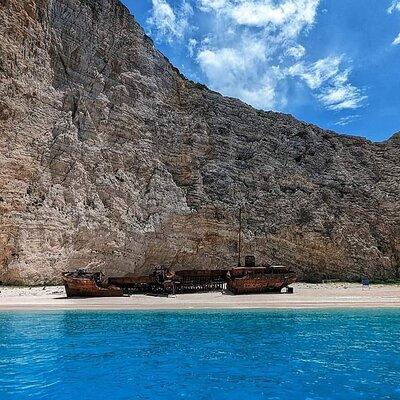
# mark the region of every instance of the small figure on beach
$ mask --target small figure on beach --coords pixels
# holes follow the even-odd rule
[[[361,284],[362,282],[362,289],[364,290],[366,288],[370,289],[370,282],[368,278],[363,278]]]

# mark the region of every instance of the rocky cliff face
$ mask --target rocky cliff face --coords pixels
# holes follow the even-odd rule
[[[303,279],[340,278],[349,280],[365,274],[380,279],[393,278],[400,273],[400,136],[395,136],[386,143],[376,144],[359,138],[340,136],[282,114],[258,111],[234,99],[223,97],[185,79],[154,46],[124,6],[116,0],[0,0],[0,280],[7,283],[58,283],[61,271],[87,266],[114,274],[147,272],[157,262],[176,268],[202,268],[235,266],[237,254],[238,203],[244,203],[244,253],[255,253],[259,262],[292,265]]]

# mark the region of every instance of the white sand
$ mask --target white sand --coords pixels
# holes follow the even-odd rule
[[[372,285],[370,289],[362,289],[360,284],[335,283],[329,284],[313,284],[295,283],[294,288],[294,294],[266,294],[235,296],[218,292],[197,294],[185,294],[173,296],[166,298],[141,295],[128,296],[120,298],[66,299],[64,287],[30,288],[0,287],[0,311],[32,310],[141,310],[188,309],[271,309],[286,308],[290,309],[309,308],[400,308],[400,285]]]

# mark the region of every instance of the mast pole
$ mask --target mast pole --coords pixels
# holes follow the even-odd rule
[[[239,223],[238,242],[238,267],[241,267],[241,250],[242,232],[242,205],[240,205],[239,210]]]

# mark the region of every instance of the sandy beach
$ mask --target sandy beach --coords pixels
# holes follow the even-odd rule
[[[293,294],[263,294],[238,296],[218,292],[195,294],[184,294],[173,296],[167,298],[142,295],[129,296],[118,298],[67,299],[63,286],[26,288],[14,287],[0,287],[0,311],[33,310],[159,310],[176,309],[180,310],[189,309],[270,309],[335,308],[400,308],[400,285],[373,285],[369,288],[363,289],[360,284],[344,283],[315,284],[295,283]]]

